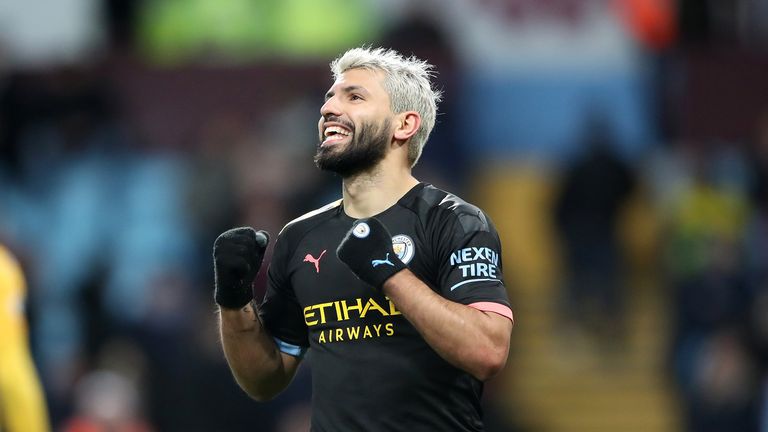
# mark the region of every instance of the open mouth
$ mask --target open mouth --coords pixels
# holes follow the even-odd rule
[[[336,125],[325,127],[323,134],[324,139],[321,145],[323,146],[333,144],[352,136],[352,132],[346,128]]]

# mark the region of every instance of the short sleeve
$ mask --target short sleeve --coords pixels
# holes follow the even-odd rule
[[[497,313],[512,319],[512,313],[503,279],[501,245],[498,234],[490,219],[480,210],[471,205],[463,211],[453,211],[442,217],[439,227],[436,246],[439,271],[438,277],[440,293],[447,299],[485,311]]]
[[[290,254],[285,239],[278,237],[273,257],[268,270],[267,289],[263,300],[259,308],[259,315],[263,325],[274,339],[280,351],[293,356],[302,357],[309,345],[308,340],[308,331],[303,318],[301,307],[297,300],[291,285],[287,270]]]

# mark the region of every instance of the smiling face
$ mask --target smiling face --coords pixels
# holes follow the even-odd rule
[[[343,73],[326,94],[325,102],[321,109],[321,116],[318,125],[320,143],[315,158],[315,163],[320,169],[335,172],[345,178],[369,170],[378,164],[386,155],[393,136],[392,120],[393,116],[390,106],[390,100],[381,83],[383,77],[381,72],[360,68],[349,70]]]

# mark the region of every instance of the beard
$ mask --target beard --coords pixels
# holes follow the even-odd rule
[[[336,149],[334,145],[328,148],[319,147],[314,159],[316,166],[322,170],[334,172],[345,178],[359,174],[370,170],[378,164],[386,155],[387,149],[391,136],[389,132],[391,125],[391,120],[386,118],[378,129],[372,122],[363,122],[358,132],[357,128],[352,129],[353,137],[345,149]]]

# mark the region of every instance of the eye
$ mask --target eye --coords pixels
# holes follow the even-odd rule
[[[350,100],[355,101],[359,100],[363,100],[363,98],[358,94],[353,94],[355,93],[351,94],[350,95]]]

